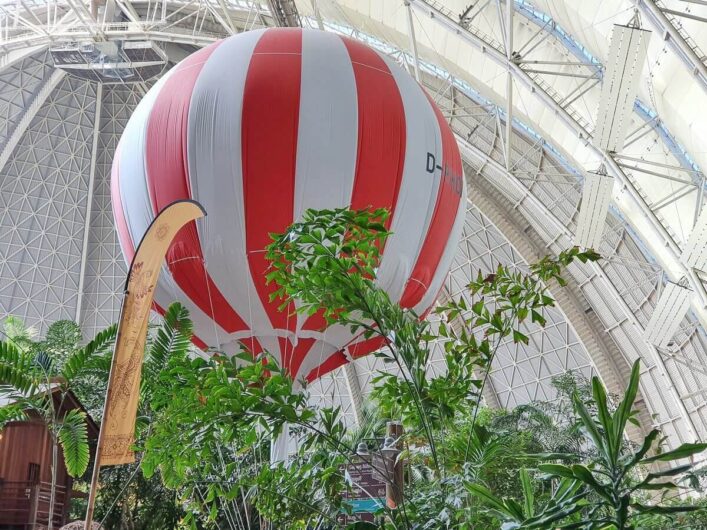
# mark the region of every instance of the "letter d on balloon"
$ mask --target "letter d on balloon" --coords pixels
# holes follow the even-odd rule
[[[143,358],[150,312],[156,286],[166,253],[175,236],[182,227],[206,215],[202,206],[194,200],[179,200],[165,207],[152,222],[143,236],[133,257],[126,282],[105,402],[104,413],[97,445],[85,524],[86,530],[91,528],[100,467],[104,465],[116,465],[134,462],[133,443]]]
[[[426,168],[427,172],[432,173],[434,173],[436,165],[436,159],[434,155],[428,151],[427,155]]]

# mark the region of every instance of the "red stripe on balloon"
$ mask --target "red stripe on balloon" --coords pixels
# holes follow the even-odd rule
[[[281,363],[289,375],[293,378],[297,378],[299,370],[305,358],[310,350],[317,340],[313,338],[299,338],[297,344],[294,346],[288,338],[278,337],[281,350],[283,353]]]
[[[388,208],[390,215],[385,226],[389,227],[394,215],[403,175],[406,145],[406,125],[403,101],[398,86],[387,64],[377,52],[359,42],[349,38],[341,37],[347,49],[352,65],[356,84],[358,115],[358,134],[357,157],[351,201],[351,209]],[[321,313],[317,313],[306,321],[303,328],[309,330],[318,330],[327,326]]]
[[[352,344],[347,347],[348,353],[352,358],[356,359],[378,350],[385,346],[386,342],[383,337],[377,336],[379,337],[372,337]]]
[[[266,285],[265,275],[269,267],[264,250],[271,241],[269,233],[283,233],[293,221],[295,181],[301,81],[302,33],[300,29],[291,28],[266,31],[256,44],[247,73],[243,95],[241,156],[242,160],[247,259],[256,289],[274,329],[295,329],[296,321],[293,305],[288,306],[283,312],[277,310],[281,300],[270,301],[270,296],[277,288],[274,284]],[[282,351],[283,360],[286,352]]]
[[[377,52],[357,41],[342,36],[351,60],[356,83],[358,110],[358,149],[354,183],[351,199],[351,209],[374,208],[386,208],[390,211],[389,226],[395,210],[403,174],[406,144],[406,126],[403,102],[396,82],[386,63]]]
[[[174,201],[191,198],[191,193],[188,172],[187,143],[189,108],[193,89],[203,65],[218,45],[217,43],[190,56],[179,64],[175,71],[165,83],[156,99],[148,120],[146,147],[146,164],[148,187],[155,215]],[[249,329],[246,324],[229,304],[205,269],[200,241],[195,222],[191,222],[178,232],[166,255],[168,268],[182,291],[206,314],[215,321],[228,333]]]
[[[317,367],[310,371],[305,378],[309,383],[349,362],[349,357],[356,359],[367,355],[382,348],[385,344],[385,339],[382,337],[373,337],[369,339],[365,339],[351,344],[344,349],[348,351],[348,356],[341,351],[336,352],[333,354]]]
[[[310,383],[315,380],[347,363],[348,360],[344,354],[340,351],[333,354],[317,367],[312,370],[306,375],[305,380]]]
[[[440,184],[434,210],[426,236],[412,272],[400,302],[400,306],[408,308],[413,307],[420,302],[428,289],[443,255],[447,242],[447,236],[451,232],[459,206],[463,188],[463,176],[461,159],[455,138],[440,110],[428,95],[428,100],[436,115],[442,138],[442,161],[435,161],[436,171],[440,172]]]

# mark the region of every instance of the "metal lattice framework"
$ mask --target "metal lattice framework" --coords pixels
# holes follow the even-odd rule
[[[462,296],[468,277],[478,269],[489,272],[499,263],[525,269],[529,261],[572,245],[582,188],[582,170],[602,164],[621,184],[610,211],[599,251],[607,258],[601,264],[573,267],[570,289],[555,293],[559,308],[550,312],[546,329],[529,327],[530,345],[504,344],[495,360],[486,400],[494,406],[510,406],[536,399],[552,399],[551,378],[567,370],[599,374],[612,392],[620,391],[628,364],[640,356],[644,367],[642,393],[646,419],[662,427],[673,444],[707,436],[707,347],[704,329],[707,298],[701,272],[686,268],[678,258],[703,206],[704,176],[680,137],[656,112],[652,97],[637,100],[627,141],[621,153],[600,152],[590,146],[594,106],[602,79],[603,64],[553,18],[524,0],[485,0],[458,14],[431,0],[396,2],[395,17],[386,17],[387,7],[372,9],[368,1],[340,0],[291,1],[205,0],[109,0],[95,4],[72,0],[24,1],[0,6],[0,317],[11,312],[42,329],[59,318],[77,319],[88,335],[116,320],[125,269],[113,227],[109,188],[112,154],[130,115],[150,83],[102,84],[81,80],[52,67],[48,47],[66,41],[148,39],[158,42],[172,63],[220,37],[263,26],[300,24],[350,35],[376,47],[405,65],[437,100],[456,133],[465,160],[471,200],[463,239],[446,287],[446,296]],[[690,26],[701,22],[659,2],[644,0],[636,2],[646,24],[669,37],[663,47],[691,72],[702,93],[707,94],[704,56],[690,34]],[[365,358],[318,381],[311,389],[314,400],[339,404],[354,422],[359,420],[371,378],[380,367],[374,358]],[[693,308],[666,350],[647,344],[642,334],[667,279],[688,283],[697,294]],[[465,67],[464,54],[488,71],[485,77]],[[455,55],[435,43],[449,40],[460,48]]]

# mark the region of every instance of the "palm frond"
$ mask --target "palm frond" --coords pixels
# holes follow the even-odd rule
[[[26,414],[23,406],[18,403],[13,403],[0,407],[0,432],[6,424],[15,421],[20,421],[26,419],[27,415]]]
[[[117,325],[115,324],[98,333],[89,343],[69,356],[62,369],[62,375],[67,381],[71,381],[80,374],[85,367],[92,361],[103,356],[105,352],[115,341],[117,330]]]
[[[20,350],[17,346],[10,342],[6,341],[0,341],[0,387],[10,388],[15,392],[20,394],[27,395],[33,392],[37,385],[34,377],[33,360],[30,355]]]
[[[193,330],[193,325],[189,317],[189,312],[184,306],[177,302],[170,305],[163,317],[163,322],[152,341],[147,358],[144,365],[145,380],[154,380],[165,365],[171,356],[185,353],[190,346]]]
[[[73,477],[80,477],[87,469],[90,457],[86,419],[85,412],[75,409],[69,411],[63,419],[58,432],[58,437],[62,447],[67,472]]]

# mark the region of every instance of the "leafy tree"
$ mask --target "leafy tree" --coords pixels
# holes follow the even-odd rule
[[[396,512],[383,509],[392,528],[433,527],[442,519],[449,528],[460,523],[473,509],[462,485],[463,480],[483,480],[485,466],[508,457],[514,447],[477,424],[480,398],[494,354],[503,340],[529,341],[520,328],[526,321],[544,325],[543,309],[553,304],[542,282],[564,282],[560,271],[572,261],[598,259],[595,254],[572,249],[532,266],[530,276],[499,267],[495,274],[478,277],[469,287],[474,302],[469,308],[463,298],[448,302],[436,310],[439,321],[434,328],[413,311],[396,305],[374,281],[386,235],[387,212],[338,210],[307,211],[302,221],[291,226],[284,234],[275,235],[266,255],[273,265],[266,278],[277,285],[273,296],[285,310],[293,299],[299,300],[299,311],[310,314],[320,312],[328,322],[349,326],[354,334],[382,340],[386,347],[376,353],[384,362],[397,368],[397,373],[382,373],[375,379],[373,396],[381,416],[401,418],[407,428],[405,456],[413,464],[422,485],[411,492]],[[176,488],[213,521],[224,513],[224,501],[237,501],[237,512],[244,520],[252,507],[272,523],[289,514],[288,527],[297,527],[329,521],[345,506],[340,497],[346,487],[338,470],[355,451],[344,436],[345,429],[338,409],[309,407],[306,392],[295,392],[293,383],[267,354],[256,360],[247,352],[231,360],[218,356],[209,360],[172,357],[152,404],[157,416],[147,441],[143,469],[148,476],[159,468],[166,485]],[[292,424],[301,447],[291,466],[265,466],[269,441],[287,425]],[[445,373],[434,377],[428,372],[433,340],[443,342]],[[445,449],[457,420],[467,417],[464,439],[455,438],[456,452]],[[232,460],[222,458],[224,449]]]
[[[9,422],[26,419],[39,420],[46,425],[52,441],[51,492],[49,511],[49,528],[53,528],[53,520],[59,459],[58,451],[61,447],[67,472],[74,477],[80,477],[85,471],[89,462],[89,447],[85,412],[75,409],[65,411],[64,406],[67,398],[84,371],[111,346],[115,338],[116,327],[112,326],[98,333],[95,338],[83,346],[79,346],[81,336],[75,323],[64,321],[56,322],[49,327],[46,338],[42,341],[35,341],[33,331],[23,331],[19,319],[11,318],[6,326],[6,340],[0,342],[0,397],[9,403],[0,409],[0,429]]]

